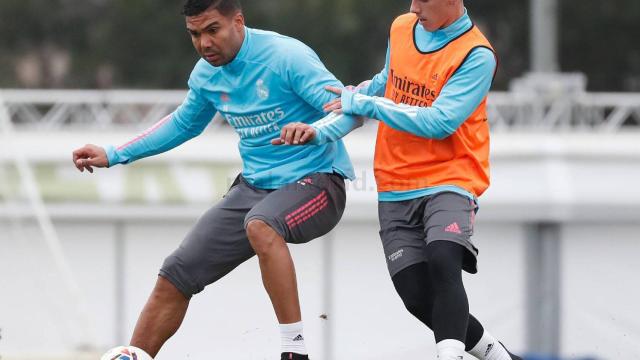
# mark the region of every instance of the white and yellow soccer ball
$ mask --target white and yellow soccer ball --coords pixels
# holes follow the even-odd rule
[[[139,348],[132,346],[118,346],[108,351],[102,356],[100,360],[154,360],[145,351]]]

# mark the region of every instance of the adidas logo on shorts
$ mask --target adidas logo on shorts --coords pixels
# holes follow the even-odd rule
[[[461,234],[462,233],[457,222],[454,222],[446,227],[444,230],[446,232]]]

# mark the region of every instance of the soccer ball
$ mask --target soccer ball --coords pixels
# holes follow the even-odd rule
[[[101,358],[101,360],[152,360],[151,356],[150,356],[143,350],[133,346],[118,346],[106,352]]]

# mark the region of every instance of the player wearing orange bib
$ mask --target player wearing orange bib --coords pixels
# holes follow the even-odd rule
[[[469,304],[462,280],[462,270],[475,274],[478,250],[471,240],[478,197],[489,187],[489,130],[486,111],[486,98],[497,67],[497,59],[491,44],[469,18],[462,0],[412,0],[410,13],[397,17],[391,28],[385,69],[371,80],[354,89],[329,88],[343,97],[326,105],[324,110],[368,117],[380,121],[377,135],[374,168],[379,196],[380,233],[389,270],[395,287],[406,307],[412,314],[434,331],[440,360],[461,360],[465,351],[480,359],[495,360],[520,359],[504,348],[469,312]],[[304,124],[291,124],[284,128],[281,135],[282,142],[292,144],[321,144],[339,139],[362,124],[354,118],[336,118],[327,117],[311,126]]]

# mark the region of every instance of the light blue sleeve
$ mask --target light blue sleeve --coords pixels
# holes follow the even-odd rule
[[[474,49],[463,64],[449,80],[431,107],[421,107],[397,104],[386,98],[371,96],[345,91],[342,96],[342,107],[345,114],[359,115],[377,119],[384,122],[392,128],[428,138],[443,139],[454,133],[461,124],[475,111],[490,89],[497,63],[494,53],[486,48]]]
[[[326,68],[314,51],[307,46],[295,40],[289,48],[286,54],[281,55],[286,58],[283,62],[285,66],[284,72],[293,91],[305,101],[317,110],[322,111],[324,104],[338,97],[324,88],[327,86],[342,88],[343,84],[330,72]]]
[[[325,67],[313,50],[297,41],[286,55],[286,73],[292,88],[295,93],[317,110],[322,111],[324,104],[334,99],[338,96],[326,90],[326,85],[343,88],[343,84],[330,72]],[[319,145],[338,140],[349,132],[362,125],[362,120],[355,116],[330,114],[313,124],[324,125],[327,130],[316,131],[316,136],[310,144]]]
[[[332,112],[322,119],[313,123],[312,126],[316,131],[316,135],[310,144],[315,145],[321,145],[330,142],[338,141],[352,131],[362,126],[364,122],[364,118],[359,116],[350,116],[340,115]]]
[[[357,128],[362,126],[364,122],[364,117],[357,117],[343,116],[332,113],[312,125],[316,131],[316,135],[311,144],[319,145],[329,142],[335,142]],[[362,94],[373,96],[383,96],[385,91],[388,74],[389,60],[390,51],[388,46],[386,55],[385,66],[381,72],[375,75],[372,80],[363,82],[359,86],[355,88],[355,91]]]
[[[390,49],[388,45],[386,55],[385,66],[382,71],[374,76],[373,79],[360,85],[357,89],[356,87],[358,93],[370,96],[384,96],[385,91],[388,77],[389,62],[390,56]]]
[[[142,158],[155,155],[169,150],[202,133],[215,114],[216,110],[210,102],[198,94],[197,90],[191,88],[182,104],[171,114],[127,143],[119,147],[109,146],[105,148],[110,166],[118,164],[127,164]]]

